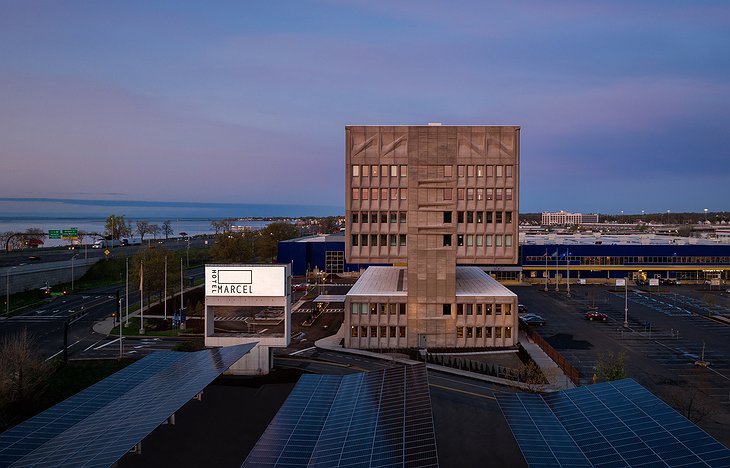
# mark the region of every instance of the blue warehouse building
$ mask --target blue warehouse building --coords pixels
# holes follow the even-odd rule
[[[303,276],[309,271],[317,270],[329,273],[336,273],[355,272],[359,271],[361,266],[368,265],[352,264],[347,264],[344,257],[345,239],[344,234],[323,234],[303,237],[279,242],[277,259],[279,263],[292,263],[292,274],[296,276]]]

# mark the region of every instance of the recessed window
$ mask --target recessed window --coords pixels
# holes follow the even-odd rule
[[[486,223],[489,224],[493,223],[493,212],[489,211],[487,212],[486,213]]]
[[[398,329],[400,338],[405,338],[406,336],[406,327],[404,326],[399,326]]]
[[[492,246],[492,235],[485,235],[485,245],[488,247]]]
[[[381,173],[380,171],[381,176],[386,177],[387,177],[388,173],[388,165],[382,165],[381,168]]]
[[[510,211],[506,211],[505,214],[505,223],[510,224],[512,223],[512,212]]]
[[[466,327],[466,337],[469,338],[473,338],[473,327]]]
[[[470,211],[466,212],[466,222],[469,223],[473,223],[474,221],[474,213],[473,211]]]
[[[473,238],[474,236],[470,234],[466,235],[466,245],[469,246],[473,246]]]
[[[512,245],[512,235],[509,234],[504,236],[504,243],[505,247],[511,247]]]
[[[484,166],[480,165],[477,165],[476,168],[477,173],[477,177],[483,177],[484,173]]]
[[[503,176],[503,166],[501,165],[497,165],[496,168],[496,177],[500,178],[501,177]]]
[[[390,173],[391,177],[397,177],[398,175],[398,167],[397,165],[394,165],[390,166]]]
[[[374,200],[378,200],[378,189],[376,188],[372,188],[371,191],[371,199]]]
[[[388,198],[388,189],[386,188],[381,188],[381,194],[380,196],[381,200],[387,200]]]
[[[358,327],[356,326],[351,326],[351,337],[358,337]]]
[[[353,234],[351,238],[351,242],[352,246],[358,246],[358,241],[359,237],[357,234]]]
[[[500,235],[495,235],[495,247],[500,247],[502,244],[502,236]]]
[[[464,235],[462,234],[457,234],[457,246],[463,246],[464,244]]]
[[[495,338],[501,338],[502,327],[495,327]]]
[[[392,248],[393,247],[397,245],[397,235],[393,234],[392,233],[389,237],[389,244]]]
[[[482,334],[483,330],[482,327],[476,327],[475,331],[476,333],[476,338],[482,338]]]
[[[405,234],[400,234],[399,237],[399,245],[402,246],[406,246],[406,240],[407,238]]]
[[[493,177],[494,167],[493,165],[487,165],[486,168],[487,177]]]
[[[374,177],[378,177],[378,167],[380,167],[376,165],[372,165],[371,168],[371,176]]]
[[[403,177],[407,177],[407,173],[408,173],[406,165],[401,165],[400,168],[400,176]]]
[[[351,303],[351,313],[354,314],[358,314],[360,309],[360,304],[358,303]]]
[[[387,246],[388,244],[387,234],[380,234],[380,246]]]
[[[362,212],[361,214],[362,222],[363,224],[367,224],[369,221],[369,217],[368,212]]]
[[[489,200],[493,200],[493,194],[494,190],[491,188],[487,188],[486,191],[486,199]]]
[[[444,211],[443,214],[443,223],[446,224],[450,224],[452,221],[452,212],[450,211]]]
[[[499,211],[498,210],[495,214],[495,223],[500,224],[503,222],[503,212]]]
[[[513,194],[512,188],[506,188],[505,191],[505,200],[512,200],[512,192]]]
[[[453,167],[450,165],[446,165],[443,167],[444,171],[444,177],[450,178],[451,176],[452,178],[452,171]]]
[[[397,200],[398,196],[398,189],[396,188],[391,188],[390,191],[390,199],[393,200]]]
[[[457,326],[456,328],[456,332],[457,338],[463,338],[464,336],[464,327],[462,326]]]
[[[376,338],[377,336],[377,326],[371,326],[370,329],[370,337],[372,338]]]
[[[492,327],[486,327],[484,328],[485,338],[492,338]]]
[[[457,191],[457,199],[460,200],[464,200],[465,198],[465,192],[464,188],[458,188]]]
[[[467,177],[473,177],[474,175],[474,166],[472,165],[468,165],[467,168]]]
[[[476,214],[476,223],[480,224],[484,222],[484,213],[480,211],[477,211]]]
[[[503,315],[502,314],[502,304],[495,304],[494,307],[494,312],[495,316]]]
[[[352,168],[352,176],[355,177],[359,177],[360,173],[359,171],[360,169],[359,165],[353,165]]]
[[[450,188],[444,188],[443,191],[443,199],[446,200],[452,200],[452,189]]]
[[[380,223],[385,224],[387,224],[388,220],[388,216],[387,212],[381,212],[380,215]]]
[[[401,223],[406,223],[407,215],[407,213],[405,212],[400,212],[399,218],[400,222]]]
[[[464,211],[458,211],[457,214],[457,223],[460,223],[458,224],[464,223]]]
[[[352,191],[352,199],[355,200],[359,200],[360,196],[360,189],[356,188],[353,188]]]
[[[457,309],[455,310],[457,310],[456,314],[459,315],[464,315],[464,304],[458,304],[456,305]]]
[[[382,338],[387,338],[387,327],[385,326],[380,326],[379,329],[379,336]]]
[[[361,173],[363,177],[368,176],[369,172],[369,166],[367,165],[363,165],[362,168]]]
[[[361,326],[360,329],[360,336],[363,337],[367,337],[368,329],[368,327],[366,326]]]
[[[481,304],[476,304],[476,315],[480,316],[481,315],[483,314],[483,305]]]
[[[476,192],[476,199],[479,200],[483,200],[484,198],[484,189],[480,188],[478,188]]]
[[[377,240],[377,234],[371,234],[370,237],[371,246],[373,246],[374,247],[378,245]]]
[[[442,315],[451,315],[451,304],[442,304]]]
[[[400,189],[400,199],[402,200],[406,200],[407,198],[407,189],[403,188],[404,189]],[[403,165],[402,167],[404,167]]]
[[[389,329],[390,336],[391,338],[395,338],[396,336],[396,326],[390,326]]]
[[[489,316],[493,314],[492,313],[493,309],[492,304],[485,304],[485,315]]]
[[[472,188],[468,188],[467,191],[467,199],[470,200],[474,200],[474,193],[476,191]]]
[[[390,215],[390,223],[393,224],[397,224],[398,220],[398,213],[396,212],[391,212]]]
[[[457,175],[459,178],[463,178],[464,176],[464,165],[458,165],[457,168]]]
[[[512,165],[509,165],[505,166],[505,176],[509,178],[509,177],[513,177],[513,167]]]
[[[466,315],[473,315],[473,304],[466,304]]]
[[[505,327],[504,334],[505,338],[511,338],[511,327]]]
[[[443,235],[443,246],[452,246],[452,237],[450,234],[447,234]]]
[[[499,201],[502,200],[502,190],[501,188],[497,188],[495,192],[495,200]]]
[[[483,244],[483,236],[481,235],[476,235],[475,237],[477,247],[481,247]]]
[[[361,242],[362,246],[368,246],[368,235],[366,234],[362,234],[361,237]]]
[[[368,200],[369,198],[370,189],[364,188],[362,190],[361,196],[362,194],[362,200]]]

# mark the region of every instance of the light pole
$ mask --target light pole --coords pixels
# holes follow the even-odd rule
[[[624,328],[628,328],[628,277],[624,277],[625,293],[625,313]]]
[[[126,286],[125,297],[126,321],[126,325],[124,326],[129,326],[129,259],[130,258],[126,257]]]
[[[621,224],[625,223],[624,222],[624,210],[621,210]]]
[[[77,256],[78,258],[78,254],[74,255],[73,255],[71,259],[71,290],[74,291],[74,261]]]
[[[706,208],[704,208],[705,220],[706,224],[708,220],[707,213],[708,215],[708,209]]]
[[[569,266],[570,262],[569,257],[571,253],[570,253],[568,249],[566,249],[566,279],[567,297],[570,297],[570,277]]]
[[[9,303],[10,296],[9,281],[10,272],[11,270],[16,268],[14,265],[13,267],[9,267],[6,272],[6,316],[9,317],[9,312],[10,308]]]

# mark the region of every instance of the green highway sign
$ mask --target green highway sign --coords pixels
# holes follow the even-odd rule
[[[62,237],[65,239],[77,239],[78,237],[78,229],[76,228],[69,228],[71,229],[66,229],[61,231]]]
[[[61,239],[61,231],[59,230],[50,230],[49,229],[48,234],[49,239]]]

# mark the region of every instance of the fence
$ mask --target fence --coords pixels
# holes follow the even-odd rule
[[[533,342],[539,346],[558,366],[576,386],[580,386],[580,375],[578,370],[573,366],[556,350],[536,332],[531,327],[527,326],[521,328]]]

